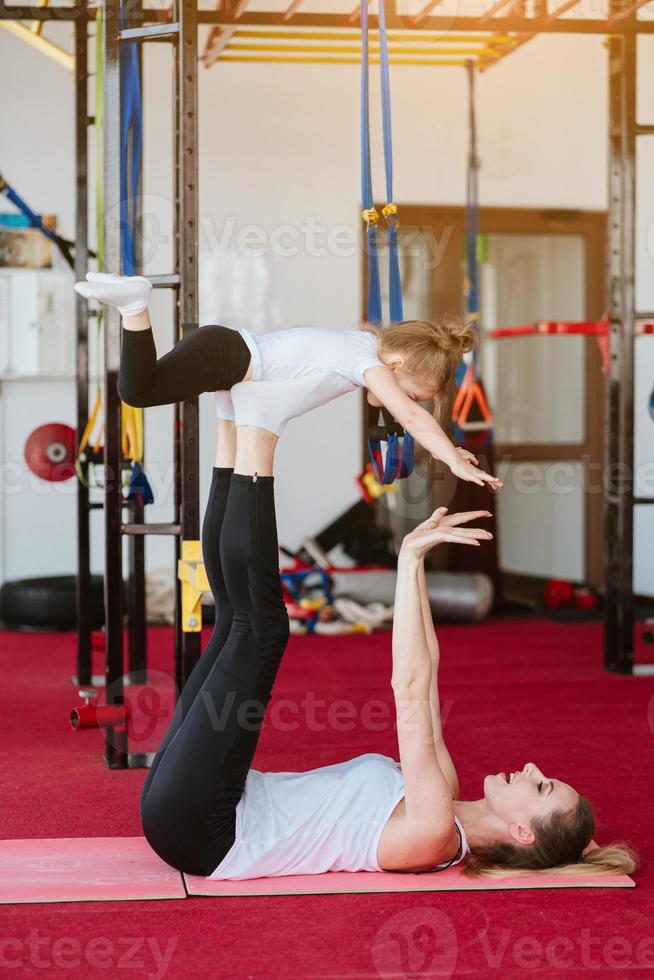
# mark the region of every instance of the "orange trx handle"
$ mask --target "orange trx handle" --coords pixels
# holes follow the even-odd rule
[[[477,377],[472,362],[468,367],[458,391],[452,410],[452,420],[457,427],[463,431],[482,431],[492,428],[493,420],[481,382]],[[475,420],[470,420],[471,411],[475,406],[480,418]]]

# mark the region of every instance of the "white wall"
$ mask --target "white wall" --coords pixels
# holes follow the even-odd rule
[[[358,70],[354,67],[243,65],[225,64],[200,73],[200,196],[203,309],[213,312],[228,304],[225,295],[211,295],[210,283],[220,280],[217,242],[232,228],[231,245],[248,224],[262,228],[267,242],[264,259],[250,260],[269,277],[262,292],[270,328],[302,324],[347,327],[359,320],[361,262],[355,247],[335,249],[333,237],[342,227],[357,235],[359,200]],[[488,205],[601,208],[606,205],[606,54],[601,38],[547,37],[532,41],[479,79],[480,154],[482,159],[481,200]],[[0,101],[3,171],[37,210],[57,210],[65,234],[73,232],[73,90],[66,72],[0,31],[0,92],[12,92]],[[466,142],[464,75],[459,69],[399,68],[393,74],[396,200],[405,202],[462,203]],[[291,546],[318,529],[355,498],[354,478],[359,465],[360,425],[358,397],[348,396],[290,425],[279,452],[277,465],[280,539]],[[159,218],[163,233],[170,204],[170,51],[162,44],[148,50],[146,61],[146,209]],[[165,470],[170,458],[169,412],[148,412],[147,435],[150,465]],[[212,398],[204,395],[201,412],[202,492],[205,497],[213,454]],[[74,507],[71,499],[69,545],[52,551],[52,572],[74,568]],[[168,347],[170,332],[165,299],[159,299],[156,332],[161,352]],[[155,244],[148,271],[169,271],[170,240]],[[271,236],[288,224],[282,246],[294,235],[299,245],[292,254],[273,254]],[[153,541],[148,553],[152,565],[168,560],[167,544]],[[381,143],[375,118],[376,185],[382,197]],[[324,228],[312,250],[300,229],[309,222]],[[41,402],[33,401],[31,428],[51,417]],[[164,518],[171,502],[164,499],[149,519]],[[373,105],[378,106],[378,91],[373,85]],[[65,26],[57,28],[64,40],[69,32]],[[328,232],[332,234],[331,248],[324,247]]]

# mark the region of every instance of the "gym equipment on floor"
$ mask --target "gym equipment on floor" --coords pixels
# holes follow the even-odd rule
[[[485,618],[493,607],[494,591],[491,579],[483,573],[475,573],[427,571],[426,576],[430,607],[434,618],[440,621],[479,621]],[[394,570],[378,569],[331,569],[330,573],[334,595],[348,597],[363,605],[374,603],[393,606],[397,575]]]
[[[79,730],[105,728],[124,728],[130,720],[131,710],[129,702],[122,704],[96,704],[97,692],[93,687],[88,689],[80,689],[79,693],[85,704],[72,709],[70,716],[70,723],[73,730]]]
[[[0,621],[7,627],[13,629],[75,630],[77,620],[76,607],[76,577],[72,575],[60,576],[50,576],[6,581],[0,588]],[[99,629],[104,623],[103,576],[93,575],[90,581],[89,603],[87,614],[91,629]]]

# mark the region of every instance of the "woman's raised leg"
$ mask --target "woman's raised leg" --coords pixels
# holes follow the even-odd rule
[[[155,773],[168,746],[174,737],[226,641],[231,627],[233,611],[226,589],[220,557],[220,539],[234,462],[235,440],[229,430],[234,428],[233,424],[221,421],[219,427],[217,461],[228,465],[214,467],[202,531],[202,554],[215,605],[215,621],[211,637],[179,696],[172,719],[148,772],[141,794],[141,812]]]
[[[288,621],[280,584],[272,470],[275,437],[261,430],[243,434],[238,430],[236,471],[231,479],[221,537],[221,559],[229,598],[234,611],[230,633],[224,646],[160,762],[144,803],[142,816],[145,835],[156,852],[172,866],[194,874],[211,874],[234,842],[236,810],[257,745],[265,711],[288,638]],[[254,467],[252,473],[240,472],[239,460],[244,468]]]

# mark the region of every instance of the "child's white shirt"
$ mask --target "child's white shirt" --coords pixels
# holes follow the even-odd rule
[[[360,330],[342,331],[314,328],[295,328],[255,336],[246,330],[240,330],[252,356],[252,380],[237,385],[229,391],[216,392],[216,414],[219,419],[236,420],[237,424],[259,426],[280,436],[289,419],[305,413],[359,387],[365,387],[364,373],[370,368],[382,365],[377,352],[378,340],[374,333]]]

